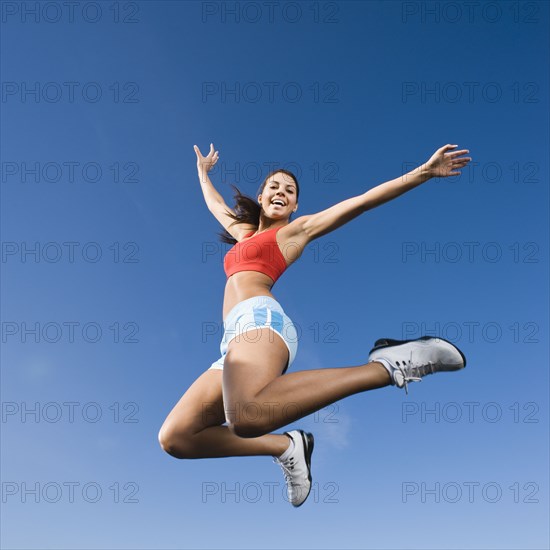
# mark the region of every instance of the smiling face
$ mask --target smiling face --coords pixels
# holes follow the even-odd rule
[[[292,177],[282,172],[277,172],[269,177],[266,182],[261,195],[259,195],[258,200],[262,208],[264,215],[273,219],[287,219],[298,208],[297,197],[297,187],[295,182]]]

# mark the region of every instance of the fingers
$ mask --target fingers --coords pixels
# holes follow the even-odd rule
[[[455,158],[456,157],[464,154],[469,153],[469,150],[465,149],[464,150],[454,151],[447,153],[447,156],[451,158]]]
[[[451,151],[444,154],[448,158],[454,158],[459,156],[471,152],[467,149],[461,149],[463,150]],[[438,151],[444,151],[442,152],[458,147],[458,145],[447,144],[439,149]]]
[[[211,146],[211,150],[210,148],[209,158],[210,156],[213,163],[214,164],[216,163],[219,157],[219,151],[214,151],[214,147],[212,143]]]
[[[218,156],[218,151],[215,151],[213,143],[211,143],[209,153],[207,157],[208,158],[212,161],[215,157],[216,161]]]
[[[465,167],[472,159],[471,157],[465,157],[461,155],[471,152],[467,149],[455,150],[458,146],[457,144],[446,144],[438,149],[436,153],[432,157],[434,165],[440,176],[444,177],[461,175],[460,169]]]
[[[206,158],[215,163],[219,158],[219,151],[215,151],[213,143],[211,143],[209,152]],[[205,159],[197,145],[194,145],[193,147],[196,153],[199,160],[201,160]]]
[[[471,158],[462,158],[452,161],[451,162],[449,168],[450,172],[446,175],[449,176],[459,176],[462,174],[459,170],[465,166],[470,162]]]
[[[453,162],[453,165],[458,167],[462,167],[469,163],[472,159],[468,157],[469,158],[464,158],[457,160]]]
[[[447,145],[442,146],[439,150],[438,148],[438,152],[444,152],[448,150],[448,149],[452,149],[458,146],[456,145],[447,144]]]

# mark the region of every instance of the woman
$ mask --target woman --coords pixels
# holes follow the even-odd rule
[[[159,433],[159,441],[163,450],[176,458],[196,458],[263,455],[270,456],[283,468],[289,500],[296,508],[305,501],[311,489],[311,458],[314,442],[313,435],[299,429],[275,435],[271,432],[353,394],[390,385],[407,388],[407,383],[438,371],[458,370],[465,367],[466,359],[460,350],[444,339],[425,337],[414,340],[377,339],[366,364],[357,366],[302,371],[285,374],[297,353],[297,336],[293,324],[271,293],[272,286],[285,269],[296,260],[311,241],[336,229],[363,213],[397,197],[432,178],[459,175],[457,170],[467,165],[471,158],[462,156],[469,150],[454,150],[458,145],[446,145],[437,150],[427,163],[400,177],[377,186],[363,194],[343,201],[319,213],[302,216],[290,221],[291,214],[298,210],[299,185],[293,173],[278,169],[267,176],[259,191],[258,203],[238,193],[235,211],[229,208],[208,177],[208,173],[219,159],[212,143],[206,158],[195,145],[198,174],[207,207],[228,233],[223,240],[237,244],[225,255],[224,266],[227,277],[223,306],[224,332],[220,348],[222,356],[192,384],[167,417]]]

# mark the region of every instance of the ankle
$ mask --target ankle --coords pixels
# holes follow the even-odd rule
[[[286,453],[288,449],[290,449],[293,444],[293,440],[289,436],[285,434],[281,434],[276,436],[279,441],[274,453],[273,456],[279,458]]]
[[[385,384],[394,384],[393,375],[392,376],[393,371],[392,367],[384,360],[378,360],[368,363],[369,367],[376,371],[379,376],[381,380],[385,382]]]

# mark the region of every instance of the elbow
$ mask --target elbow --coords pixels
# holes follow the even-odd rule
[[[363,213],[373,209],[387,202],[392,199],[389,197],[375,196],[371,196],[365,198],[361,205],[361,213]]]
[[[359,204],[360,214],[361,214],[378,206],[377,199],[378,201],[379,197],[373,196],[372,190],[370,190],[362,195],[361,194],[361,199]]]

